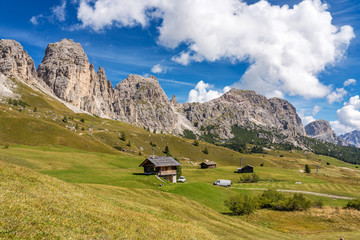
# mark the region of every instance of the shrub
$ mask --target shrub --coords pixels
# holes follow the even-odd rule
[[[176,167],[177,171],[177,180],[181,175],[182,177],[182,166],[181,165]]]
[[[203,151],[204,154],[209,154],[208,148],[206,146]]]
[[[121,134],[120,138],[122,141],[126,141],[126,135],[124,131],[122,131]]]
[[[305,171],[304,169],[305,173],[311,173],[311,170],[308,164],[305,165]]]
[[[263,167],[264,165],[264,163],[261,163],[260,166]]]
[[[156,144],[151,141],[150,140],[150,144],[152,147],[156,147]]]
[[[284,155],[280,155],[280,157],[284,157]]]
[[[37,107],[34,107],[33,112],[37,112]]]
[[[327,165],[330,165],[329,161],[328,163],[327,161]]]
[[[322,200],[319,199],[319,200],[314,201],[312,204],[313,207],[318,208],[323,208],[323,204],[324,205]]]
[[[250,214],[254,212],[258,207],[258,204],[256,198],[252,198],[245,195],[246,196],[240,195],[236,195],[238,196],[234,196],[229,199],[225,201],[225,205],[231,210],[233,214],[238,215]]]
[[[171,156],[169,149],[169,148],[166,144],[165,150],[162,152],[164,153],[168,156]]]
[[[85,120],[83,118],[79,120],[82,121],[80,122],[85,123]]]
[[[199,141],[198,140],[194,140],[193,145],[195,146],[199,146]]]
[[[140,150],[138,153],[139,156],[142,156],[142,152]]]
[[[131,141],[129,140],[127,144],[128,147],[131,147]]]
[[[76,130],[78,130],[79,127],[77,123],[76,122],[75,129]]]
[[[273,209],[281,211],[304,211],[310,209],[311,205],[312,207],[312,202],[304,197],[303,194],[294,194],[294,196],[285,200],[280,201],[276,204],[273,207]]]
[[[284,194],[272,189],[271,189],[264,191],[264,192],[259,198],[259,204],[260,208],[267,208],[271,209],[277,204],[281,201],[283,201],[286,199]]]
[[[10,148],[9,147],[9,143],[5,143],[3,148],[6,149]]]
[[[358,199],[354,200],[351,200],[347,203],[346,208],[351,209],[353,209],[360,210],[360,200]]]
[[[65,115],[62,120],[64,123],[67,123],[68,121],[67,117]]]
[[[154,129],[153,132],[153,134],[156,134],[156,129]]]
[[[240,177],[240,182],[243,183],[254,183],[259,181],[259,176],[257,174],[253,173],[252,174],[246,175]]]

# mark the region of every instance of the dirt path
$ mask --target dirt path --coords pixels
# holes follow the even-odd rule
[[[329,194],[320,193],[307,191],[297,190],[275,189],[277,190],[275,191],[281,192],[296,193],[300,193],[304,194],[320,196],[322,197],[326,197],[334,199],[341,199],[348,200],[357,199],[352,197],[341,196]],[[264,191],[269,189],[266,188],[246,188],[230,187],[232,188],[246,190],[260,190]]]

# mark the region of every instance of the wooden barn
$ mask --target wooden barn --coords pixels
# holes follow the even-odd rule
[[[181,166],[181,164],[171,157],[150,157],[145,160],[138,166],[143,167],[144,167],[144,173],[149,175],[153,174],[163,178],[173,183],[176,183],[177,179],[177,166]]]
[[[212,161],[205,161],[200,164],[200,165],[202,169],[209,168],[216,168],[216,163]]]
[[[254,171],[254,170],[253,166],[249,165],[247,165],[241,168],[238,168],[238,171],[236,172],[241,173],[253,173]]]

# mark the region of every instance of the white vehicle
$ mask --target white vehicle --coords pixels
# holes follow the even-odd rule
[[[213,185],[214,185],[226,187],[230,187],[231,185],[231,180],[224,180],[220,179],[213,183]]]
[[[180,176],[182,177],[179,177],[178,182],[180,182],[184,183],[186,180],[184,176]]]

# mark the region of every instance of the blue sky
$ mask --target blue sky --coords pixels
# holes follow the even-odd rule
[[[142,0],[114,0],[110,4],[103,0],[86,1],[74,0],[58,0],[42,1],[7,1],[2,4],[2,13],[0,17],[0,38],[18,40],[34,59],[36,66],[41,63],[47,44],[69,38],[81,43],[91,62],[97,67],[104,66],[107,77],[114,85],[133,73],[141,75],[155,75],[168,96],[176,95],[179,102],[194,101],[205,101],[222,94],[227,86],[254,90],[269,97],[274,96],[283,97],[294,105],[305,122],[317,119],[328,119],[338,134],[356,129],[360,130],[360,100],[355,97],[359,94],[360,82],[360,2],[352,0],[306,1],[269,0],[268,2],[227,0],[191,1]],[[289,8],[284,8],[284,4],[288,4]],[[343,25],[351,28],[342,29]]]

